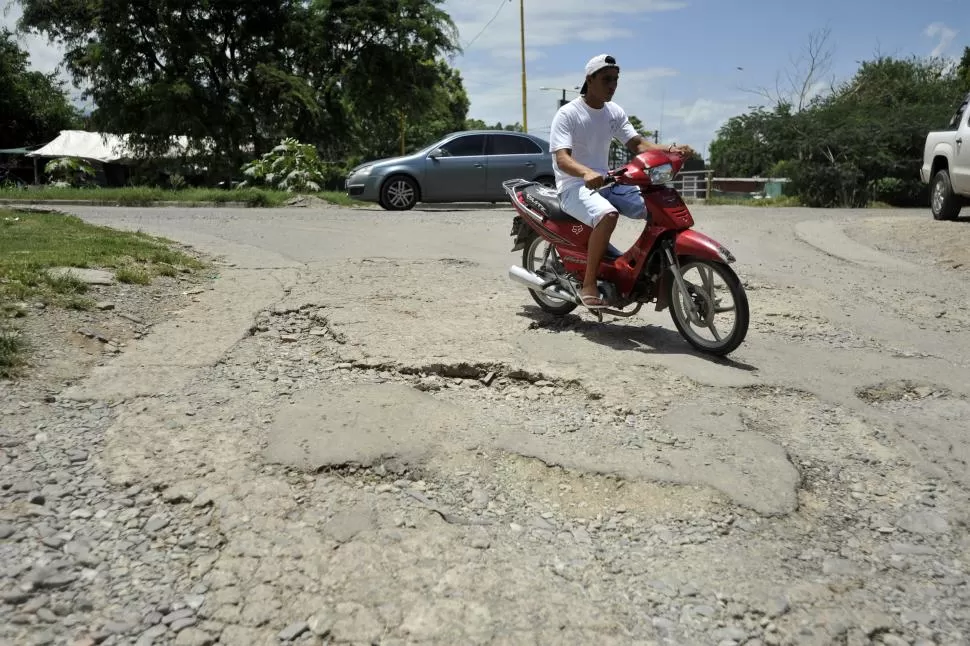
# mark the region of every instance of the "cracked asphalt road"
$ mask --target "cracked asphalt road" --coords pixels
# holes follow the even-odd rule
[[[967,537],[970,442],[964,429],[970,408],[970,288],[961,269],[869,239],[867,227],[929,217],[915,212],[694,207],[696,227],[732,249],[751,304],[751,328],[744,344],[725,361],[695,353],[677,334],[667,311],[600,323],[579,311],[560,319],[537,310],[523,287],[508,281],[511,210],[428,209],[396,214],[377,210],[125,209],[71,207],[69,211],[94,223],[164,235],[224,259],[214,290],[61,394],[68,401],[107,404],[99,469],[115,488],[150,485],[163,496],[169,529],[191,525],[208,506],[218,543],[174,560],[170,596],[192,595],[195,626],[145,622],[144,614],[181,612],[187,604],[164,598],[137,612],[119,601],[113,612],[140,615],[107,639],[169,643],[377,643],[958,644],[970,639],[970,541]],[[624,221],[613,241],[624,248],[639,231]],[[137,584],[124,594],[142,602]]]

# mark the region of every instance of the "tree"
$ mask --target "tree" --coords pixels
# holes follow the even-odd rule
[[[746,114],[730,118],[720,129],[710,146],[711,164],[716,175],[723,177],[740,177],[771,176],[778,161],[790,158],[795,152],[792,146],[795,118],[789,104],[782,103],[770,111],[759,107]]]
[[[966,46],[964,50],[962,57],[956,69],[956,75],[962,91],[966,92],[970,92],[970,46]]]
[[[242,160],[261,155],[286,136],[317,146],[324,159],[337,159],[398,121],[400,109],[417,122],[432,111],[434,83],[440,79],[440,57],[457,50],[456,29],[448,16],[438,6],[441,0],[282,0],[273,4],[247,0],[147,0],[137,6],[112,0],[23,0],[22,27],[46,34],[66,46],[65,63],[77,81],[87,81],[87,96],[97,104],[97,126],[108,131],[131,134],[146,152],[169,149],[172,135],[186,135],[197,149],[209,149],[212,161],[224,160],[229,168],[238,169]]]
[[[962,92],[956,70],[944,61],[880,57],[863,63],[853,77],[798,112],[784,102],[771,111],[759,108],[729,120],[719,131],[711,147],[712,165],[719,176],[785,175],[792,179],[791,187],[803,203],[812,206],[863,206],[875,199],[897,205],[925,203],[926,193],[917,176],[926,133],[943,126]]]
[[[405,153],[420,149],[449,133],[465,129],[469,101],[460,73],[443,61],[438,61],[435,72],[438,77],[428,85],[428,90],[422,97],[423,103],[410,111],[389,105],[378,122],[365,121],[361,122],[359,154],[362,160],[380,158],[401,154],[402,133]]]
[[[524,129],[521,124],[517,122],[512,124],[503,125],[500,121],[493,125],[489,125],[479,119],[468,119],[465,125],[465,129],[472,130],[498,130],[514,132],[524,132]]]
[[[76,127],[79,119],[79,113],[69,102],[62,83],[57,80],[55,74],[45,74],[29,69],[29,56],[18,44],[13,33],[4,28],[0,33],[0,90],[0,148],[9,148],[46,143],[56,137],[59,131]]]

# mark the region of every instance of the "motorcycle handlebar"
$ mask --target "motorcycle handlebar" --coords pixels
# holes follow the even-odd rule
[[[616,183],[618,180],[626,171],[625,167],[622,167],[609,171],[604,178],[603,187]],[[675,155],[679,157],[685,157],[685,152],[677,150],[673,150],[671,151],[665,151],[667,155]]]

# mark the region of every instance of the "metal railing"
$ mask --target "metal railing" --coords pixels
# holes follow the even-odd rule
[[[667,184],[677,190],[684,199],[702,199],[706,198],[711,187],[711,182],[713,178],[713,171],[709,170],[702,170],[698,171],[690,171],[682,172],[672,181]]]

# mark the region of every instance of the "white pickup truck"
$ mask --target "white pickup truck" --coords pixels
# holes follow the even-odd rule
[[[920,174],[923,183],[930,183],[930,199],[932,215],[937,220],[951,220],[957,218],[962,206],[970,203],[970,118],[970,92],[963,99],[945,130],[930,132],[925,140],[923,162]]]

